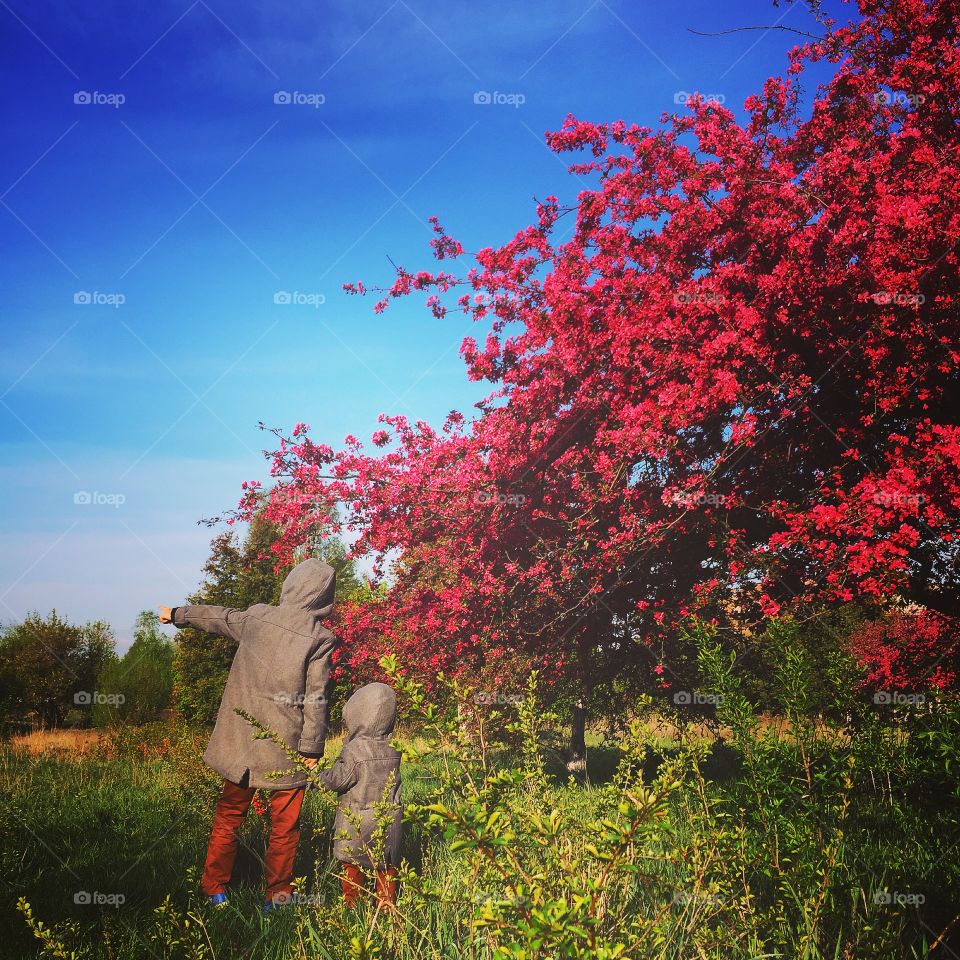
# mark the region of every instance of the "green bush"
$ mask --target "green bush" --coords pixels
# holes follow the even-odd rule
[[[687,639],[696,646],[703,693],[717,704],[713,741],[703,736],[701,717],[690,718],[677,708],[677,744],[667,752],[635,721],[624,758],[611,782],[574,798],[552,786],[538,757],[539,708],[529,697],[513,721],[469,713],[469,690],[456,690],[457,709],[440,711],[389,661],[385,663],[428,731],[439,777],[431,803],[410,806],[408,815],[460,862],[450,877],[408,876],[408,903],[421,909],[452,899],[478,904],[469,919],[470,941],[483,956],[503,957],[855,957],[924,956],[937,931],[949,929],[960,888],[960,870],[943,852],[957,835],[956,780],[949,765],[960,745],[960,715],[955,701],[940,701],[936,708],[885,713],[850,682],[856,667],[835,657],[827,674],[820,673],[789,622],[773,622],[767,631],[771,690],[781,711],[774,723],[763,717],[744,693],[735,655],[722,649],[710,627],[693,623]],[[523,733],[522,763],[497,749],[511,728]],[[645,774],[653,750],[662,753],[655,778]],[[834,719],[820,720],[813,706],[823,702]],[[716,761],[732,750],[726,770]]]

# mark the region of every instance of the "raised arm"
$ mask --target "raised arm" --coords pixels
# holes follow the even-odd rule
[[[246,616],[246,612],[227,607],[212,605],[186,605],[172,608],[169,621],[179,628],[189,626],[240,642],[241,632]]]

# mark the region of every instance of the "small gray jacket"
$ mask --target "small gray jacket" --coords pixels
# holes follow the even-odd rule
[[[233,639],[239,644],[227,680],[214,729],[203,760],[224,778],[238,784],[249,774],[248,786],[269,789],[286,789],[305,786],[306,776],[300,772],[276,779],[266,779],[266,772],[289,769],[293,765],[276,743],[266,739],[254,739],[256,729],[234,711],[241,707],[301,753],[322,756],[327,729],[333,651],[340,641],[321,621],[332,612],[336,577],[333,567],[314,557],[295,566],[284,580],[278,605],[257,604],[244,611],[214,605],[189,605],[173,608],[170,619],[176,627],[188,626]]]
[[[379,869],[399,863],[402,819],[400,770],[401,754],[389,744],[396,719],[396,693],[389,685],[372,682],[357,690],[344,705],[343,720],[346,736],[341,754],[334,765],[320,774],[321,784],[340,795],[338,810],[334,825],[334,855],[337,860],[369,869],[374,866]],[[377,836],[378,819],[385,829]]]

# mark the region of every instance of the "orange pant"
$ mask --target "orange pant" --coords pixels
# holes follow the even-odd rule
[[[202,892],[207,896],[223,892],[230,880],[238,849],[238,833],[256,790],[224,780],[221,796],[217,802],[201,885]],[[266,899],[287,897],[291,894],[294,864],[299,838],[299,820],[304,794],[303,788],[268,791],[271,814],[271,827],[265,862]]]
[[[347,907],[353,907],[366,888],[367,876],[363,869],[353,864],[341,863],[342,879],[342,891],[344,900]],[[397,871],[393,867],[375,871],[375,884],[376,896],[379,903],[395,903],[397,895]]]

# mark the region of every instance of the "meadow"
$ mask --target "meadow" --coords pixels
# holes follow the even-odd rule
[[[951,845],[957,841],[955,750],[960,738],[960,711],[945,702],[933,710],[907,705],[883,714],[867,703],[858,715],[807,717],[795,709],[807,694],[796,686],[780,714],[760,715],[741,691],[734,672],[708,650],[703,665],[720,704],[715,710],[675,710],[641,699],[620,732],[591,730],[586,776],[570,776],[561,764],[554,720],[531,695],[492,707],[454,684],[436,704],[415,683],[395,675],[408,711],[397,739],[404,748],[405,875],[397,908],[378,909],[371,897],[360,910],[344,910],[330,853],[333,804],[324,792],[308,791],[297,875],[303,878],[297,903],[276,915],[261,917],[259,877],[265,825],[260,814],[249,813],[229,906],[217,911],[199,897],[197,882],[219,782],[200,760],[206,733],[175,722],[14,738],[0,751],[2,955],[78,958],[549,958],[951,957],[960,873]]]

